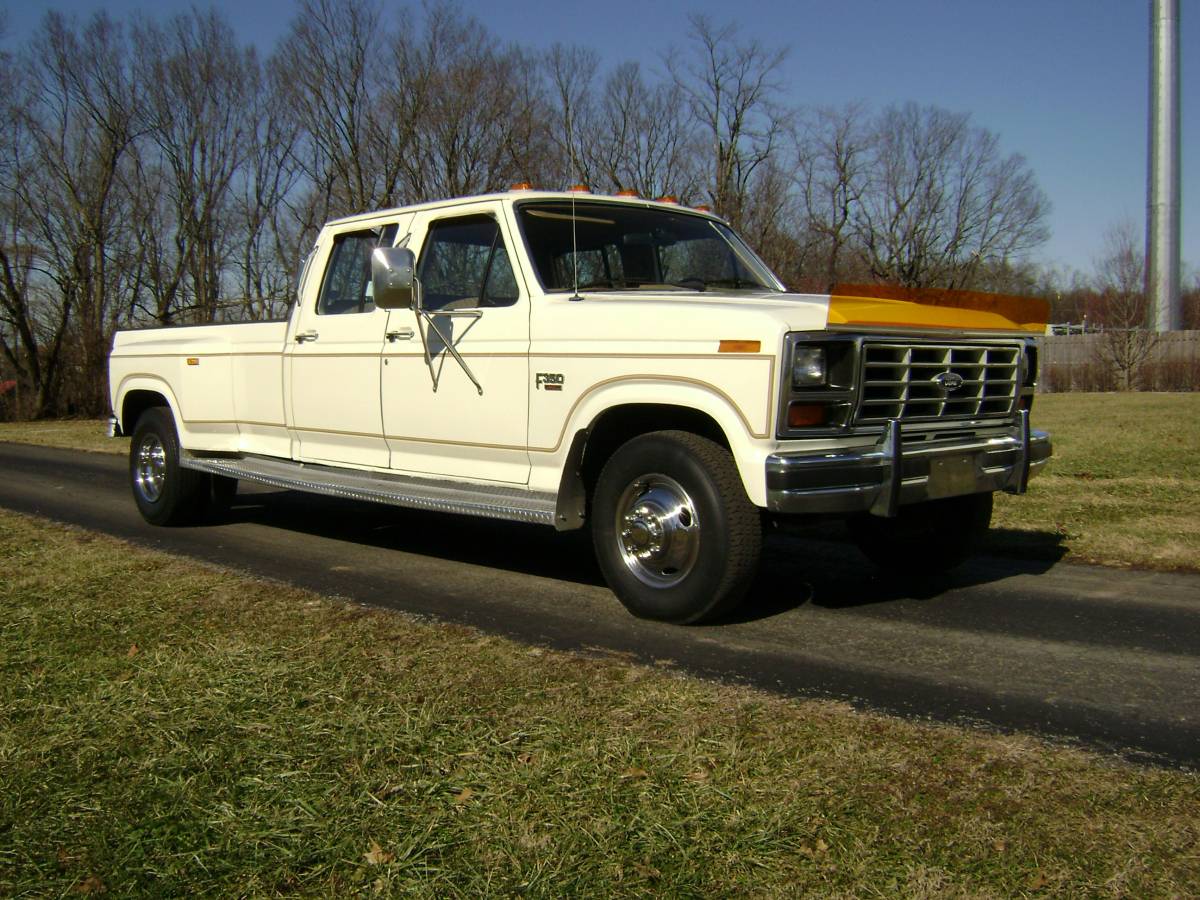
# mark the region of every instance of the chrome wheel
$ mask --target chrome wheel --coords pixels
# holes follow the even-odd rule
[[[157,502],[162,494],[166,476],[166,452],[163,444],[157,435],[150,433],[144,435],[138,446],[134,475],[135,486],[140,495],[151,504]]]
[[[665,475],[653,474],[634,479],[622,492],[616,505],[615,533],[621,558],[631,573],[644,584],[657,588],[671,587],[685,580],[694,567],[699,555],[701,523],[693,500],[677,481]]]

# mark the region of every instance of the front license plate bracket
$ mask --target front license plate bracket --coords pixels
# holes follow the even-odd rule
[[[977,481],[976,462],[973,454],[952,454],[937,457],[931,461],[928,479],[927,492],[930,499],[935,499],[972,493],[976,488]]]

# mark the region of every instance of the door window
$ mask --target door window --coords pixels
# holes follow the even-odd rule
[[[518,301],[518,288],[511,262],[496,220],[486,214],[438,221],[430,226],[418,272],[422,288],[422,306],[428,310],[510,306]]]
[[[331,315],[370,312],[375,309],[371,279],[371,254],[376,246],[390,246],[395,239],[397,224],[391,224],[362,231],[342,233],[336,236],[322,287],[317,309],[318,315]]]

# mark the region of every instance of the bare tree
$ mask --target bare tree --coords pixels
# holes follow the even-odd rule
[[[782,91],[778,73],[787,54],[786,49],[769,50],[757,41],[739,41],[736,24],[716,25],[704,15],[689,16],[692,55],[674,53],[666,59],[667,67],[711,148],[706,166],[710,201],[717,211],[739,227],[746,210],[749,189],[758,169],[772,158],[789,116],[777,101]]]
[[[599,64],[598,54],[592,49],[554,44],[546,55],[545,64],[554,119],[547,128],[549,139],[564,164],[563,181],[599,185],[596,174],[591,167],[591,143],[602,134],[596,116],[593,86]]]
[[[242,318],[255,320],[279,317],[286,309],[294,284],[295,268],[306,238],[301,225],[291,213],[288,201],[295,194],[301,173],[295,157],[299,128],[286,106],[282,93],[273,81],[260,75],[255,81],[248,116],[251,126],[245,149],[245,158],[234,203],[240,249],[233,262],[241,289]]]
[[[15,410],[18,415],[24,414],[23,395],[40,382],[37,336],[32,331],[33,319],[29,309],[29,279],[32,269],[32,248],[25,242],[21,226],[22,212],[15,193],[14,177],[25,149],[21,124],[26,115],[22,107],[23,98],[11,53],[0,48],[0,120],[0,257],[0,357],[0,381],[16,381],[17,387]],[[0,38],[4,35],[5,18],[0,17]]]
[[[781,102],[784,55],[702,16],[691,16],[688,45],[665,60],[665,75],[628,61],[602,73],[594,51],[557,46],[542,54],[499,42],[484,24],[445,0],[429,0],[399,26],[379,0],[301,0],[290,28],[263,66],[216,12],[193,11],[167,20],[138,20],[132,50],[120,27],[101,14],[80,26],[51,13],[17,59],[0,53],[0,366],[15,373],[28,411],[48,414],[68,407],[102,411],[104,354],[117,324],[278,316],[289,297],[299,255],[326,219],[367,209],[498,189],[517,179],[558,186],[581,180],[601,190],[676,195],[687,204],[706,200],[743,232],[791,286],[824,290],[837,280],[879,278],[915,285],[1026,289],[1034,278],[1021,254],[1044,238],[1045,200],[1021,157],[1001,155],[995,136],[948,112],[909,105],[872,117],[860,107],[813,111],[801,125]]]
[[[806,252],[801,224],[803,217],[803,208],[792,188],[793,174],[772,159],[759,168],[754,178],[748,186],[740,230],[743,235],[785,284],[794,289],[803,289]]]
[[[853,103],[838,109],[825,107],[814,110],[804,123],[796,139],[795,182],[802,205],[806,232],[803,242],[804,256],[811,260],[812,270],[804,273],[813,289],[828,290],[838,281],[848,280],[847,256],[853,252],[855,239],[854,218],[866,188],[871,137],[863,104]]]
[[[422,39],[405,47],[405,52],[397,54],[397,106],[413,125],[411,146],[406,149],[407,180],[413,194],[420,199],[464,195],[502,188],[528,171],[532,143],[540,130],[530,126],[543,114],[537,89],[538,67],[517,47],[496,49],[497,40],[477,20],[463,15],[456,7],[441,5],[426,8],[426,26]]]
[[[612,190],[634,190],[643,196],[676,195],[685,201],[701,196],[702,186],[697,156],[698,144],[692,123],[687,120],[687,105],[681,89],[673,82],[653,84],[647,82],[637,62],[627,62],[616,67],[605,81],[594,131],[589,144],[593,166],[602,187]]]
[[[159,286],[168,301],[159,305],[160,320],[167,321],[178,310],[176,301],[183,282],[187,283],[192,321],[212,321],[217,317],[232,229],[230,208],[235,177],[242,166],[254,126],[248,116],[256,100],[259,66],[252,50],[239,47],[230,27],[215,11],[194,11],[171,18],[165,26],[149,23],[134,29],[136,74],[143,86],[141,125],[148,136],[145,166],[164,169],[163,183],[172,208],[174,236],[173,257],[153,267],[164,276]]]
[[[1144,290],[1145,263],[1140,237],[1131,221],[1123,221],[1109,227],[1105,232],[1103,253],[1096,263],[1097,285],[1103,304],[1104,337],[1098,351],[1102,359],[1112,367],[1123,390],[1133,390],[1139,386],[1142,368],[1157,345],[1157,335],[1146,327],[1149,308]]]
[[[968,115],[911,104],[885,109],[875,121],[868,164],[870,173],[857,208],[854,228],[874,276],[908,286],[960,288],[971,285],[984,266],[1000,264],[1041,244],[1047,237],[1045,222],[1049,204],[1024,159],[1018,155],[1001,156],[996,135],[970,124]]]
[[[371,74],[385,69],[381,62],[385,45],[381,7],[377,0],[302,0],[287,35],[277,48],[272,61],[277,83],[285,92],[284,97],[302,131],[298,159],[308,180],[311,196],[312,221],[317,226],[327,218],[387,205],[395,201],[398,164],[394,154],[387,153],[390,130],[375,121],[374,100],[378,86]]]
[[[65,374],[61,368],[65,340],[71,334],[77,400],[89,409],[102,406],[108,338],[121,314],[119,299],[125,272],[115,264],[129,215],[122,187],[122,168],[135,137],[133,119],[137,99],[121,29],[101,12],[78,30],[57,13],[48,13],[19,65],[24,74],[24,98],[16,113],[16,148],[9,162],[11,196],[29,252],[30,277],[16,317],[26,320],[16,328],[23,335],[25,371],[37,398],[29,407],[36,416],[54,411]]]

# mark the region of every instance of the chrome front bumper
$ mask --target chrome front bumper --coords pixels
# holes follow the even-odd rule
[[[773,454],[766,459],[767,509],[782,514],[870,512],[883,517],[895,516],[900,506],[940,498],[1000,490],[1018,494],[1025,493],[1029,477],[1046,464],[1053,451],[1048,433],[1030,430],[1028,412],[1022,410],[1019,420],[1007,432],[983,438],[904,445],[900,421],[890,421],[879,441],[871,449]]]

